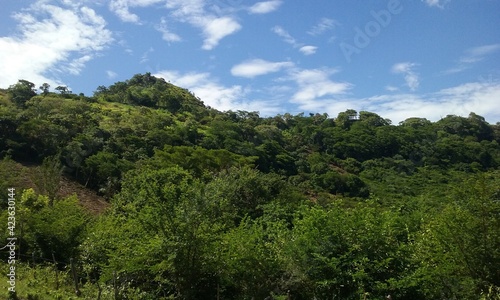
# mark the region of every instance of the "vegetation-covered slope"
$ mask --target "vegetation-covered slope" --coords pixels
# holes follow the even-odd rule
[[[63,86],[54,94],[43,84],[38,95],[32,83],[21,80],[0,94],[0,184],[3,191],[10,187],[17,187],[18,270],[24,276],[18,280],[18,296],[22,299],[62,299],[72,296],[69,268],[70,260],[76,261],[82,298],[159,299],[384,299],[390,295],[393,299],[497,299],[500,295],[500,124],[490,124],[472,112],[468,117],[448,116],[436,122],[420,118],[410,118],[396,125],[374,113],[348,110],[333,118],[325,114],[285,115],[263,118],[256,112],[236,111],[221,112],[207,107],[191,93],[146,73],[108,87],[100,86],[92,97],[72,94]],[[71,179],[109,201],[110,209],[96,217],[78,204],[78,197],[60,193],[61,184]],[[21,173],[17,162],[33,166],[29,180]],[[58,279],[52,278],[50,266],[57,261]],[[4,201],[0,223],[7,224],[6,205]],[[38,272],[49,279],[53,283],[45,284],[36,278]],[[3,268],[7,270],[7,255],[2,253]]]

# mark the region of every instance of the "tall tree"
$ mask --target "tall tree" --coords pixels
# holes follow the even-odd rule
[[[48,83],[44,83],[38,88],[41,90],[43,95],[46,96],[49,92],[50,85]]]
[[[26,102],[36,95],[35,84],[26,80],[20,79],[15,85],[11,85],[8,89],[7,91],[10,96],[12,101],[17,105],[21,107],[24,107]]]
[[[69,87],[63,86],[58,86],[54,89],[58,91],[59,91],[61,95],[71,94],[69,93],[71,93],[68,88]]]

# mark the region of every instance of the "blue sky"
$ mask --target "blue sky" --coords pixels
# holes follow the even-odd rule
[[[259,111],[263,117],[286,113],[327,113],[333,117],[345,109],[367,110],[392,120],[394,124],[410,117],[423,117],[435,121],[449,114],[467,116],[471,111],[484,116],[489,123],[500,122],[500,0],[316,0],[312,1],[292,0],[251,1],[233,0],[3,0],[0,16],[0,87],[5,88],[21,79],[29,80],[38,86],[45,82],[53,86],[66,85],[75,93],[91,95],[98,85],[108,85],[131,78],[134,74],[149,72],[190,90],[208,105],[221,110],[238,110]]]

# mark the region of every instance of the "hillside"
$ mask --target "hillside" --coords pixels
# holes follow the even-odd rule
[[[20,270],[24,277],[18,284],[18,295],[22,300],[42,290],[51,299],[71,297],[71,287],[63,286],[54,293],[34,278],[36,272],[55,275],[44,264],[28,267],[35,255],[45,262],[56,261],[62,275],[71,279],[68,267],[71,258],[77,261],[83,298],[90,299],[116,293],[123,299],[371,299],[381,299],[389,295],[395,299],[496,299],[500,293],[500,123],[490,124],[472,111],[467,117],[449,115],[436,122],[414,117],[395,125],[373,112],[348,110],[332,117],[327,114],[260,116],[258,112],[236,111],[221,112],[206,106],[190,92],[146,73],[107,87],[99,86],[93,96],[77,95],[63,89],[56,93],[45,90],[37,95],[33,84],[22,80],[0,93],[0,182],[2,190],[16,186],[19,209]],[[3,203],[0,223],[7,224],[7,205]]]
[[[5,190],[9,187],[14,187],[19,190],[23,190],[31,188],[37,193],[43,193],[44,191],[39,188],[36,183],[37,177],[36,175],[40,167],[35,165],[23,165],[7,159],[8,160],[3,159],[0,163],[1,168],[8,171],[3,171],[1,176],[2,184],[2,190]],[[59,199],[66,198],[76,194],[81,206],[94,214],[99,214],[105,212],[110,205],[102,196],[97,195],[97,193],[70,179],[64,176],[60,176],[58,192],[55,196]]]

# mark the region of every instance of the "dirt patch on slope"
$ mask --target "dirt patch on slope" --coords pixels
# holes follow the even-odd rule
[[[103,212],[110,207],[110,203],[107,202],[103,197],[99,196],[96,192],[86,188],[82,185],[76,182],[71,181],[63,177],[60,184],[60,189],[58,195],[64,198],[76,194],[79,200],[81,205],[89,211],[94,214],[99,214]]]
[[[104,212],[110,207],[110,203],[106,201],[103,197],[98,195],[95,191],[86,188],[79,183],[62,176],[61,179],[59,192],[57,194],[59,198],[65,198],[69,196],[76,195],[82,207],[83,207],[93,214],[99,214]],[[32,176],[34,169],[38,167],[37,165],[10,161],[8,166],[12,176],[12,186],[17,188],[19,194],[24,189],[33,188],[37,193],[39,192],[34,182]]]

